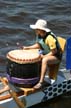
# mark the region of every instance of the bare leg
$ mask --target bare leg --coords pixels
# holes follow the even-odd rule
[[[42,60],[41,72],[40,79],[38,83],[39,84],[37,84],[33,87],[36,89],[40,88],[42,83],[43,83],[46,72],[46,70],[49,70],[48,65],[49,64],[55,64],[59,62],[59,60],[54,56],[45,56]]]

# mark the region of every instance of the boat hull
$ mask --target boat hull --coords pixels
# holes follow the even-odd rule
[[[71,79],[69,74],[69,78],[67,80],[64,75],[64,77],[61,75],[62,76],[58,75],[57,81],[53,84],[44,88],[44,89],[39,90],[26,96],[24,95],[19,96],[19,99],[22,100],[23,104],[24,103],[26,108],[31,106],[33,105],[40,104],[38,103],[49,101],[47,100],[52,99],[58,96],[71,91]],[[0,101],[0,108],[12,108],[10,107],[14,108],[17,108],[17,104],[15,102],[12,98],[8,98],[10,99],[7,99]]]

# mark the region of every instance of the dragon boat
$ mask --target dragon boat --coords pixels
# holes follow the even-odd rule
[[[51,65],[49,67],[51,72],[47,75],[45,75],[45,79],[44,86],[41,88],[37,90],[36,91],[33,87],[34,83],[35,85],[39,79],[39,74],[36,74],[39,73],[40,68],[39,61],[40,63],[41,59],[40,56],[38,59],[38,54],[36,58],[35,58],[35,62],[34,61],[33,59],[31,59],[29,60],[33,63],[30,64],[28,59],[26,60],[15,59],[13,62],[13,60],[15,55],[14,53],[12,58],[12,55],[10,57],[10,53],[11,54],[13,53],[11,52],[7,54],[8,62],[8,68],[7,77],[1,77],[0,88],[1,91],[2,89],[2,93],[0,95],[0,107],[3,108],[17,108],[17,105],[20,108],[27,108],[34,105],[38,104],[42,102],[45,102],[56,97],[71,91],[71,73],[69,71],[63,72],[59,70],[60,63]],[[30,78],[28,78],[28,77],[24,72],[23,75],[24,73],[24,78],[22,78],[22,75],[20,75],[19,71],[18,71],[19,67],[18,65],[18,67],[14,66],[18,69],[16,70],[14,70],[14,68],[12,64],[16,65],[16,64],[12,62],[21,63],[20,65],[22,65],[23,61],[25,62],[30,70],[31,72],[31,67],[28,66],[29,63],[30,65],[30,66],[34,64],[36,67],[35,70],[36,68],[36,70],[34,74],[34,76],[30,74],[29,73]],[[71,63],[69,66],[68,62],[68,60],[70,64],[71,62],[71,43],[70,45],[71,41],[71,39],[70,37],[67,41],[67,45],[66,42],[66,40],[62,38],[59,37],[60,44],[61,43],[63,43],[59,45],[61,45],[62,52],[64,52],[65,46],[66,43],[66,60],[67,58],[66,63],[66,70],[70,70],[71,68]],[[11,88],[9,90],[4,92],[5,91],[3,91],[6,85],[7,85]],[[17,71],[18,73],[16,74],[13,74],[13,71]],[[37,53],[34,50],[32,51],[35,53]],[[54,81],[54,82],[52,85],[51,82]],[[31,55],[31,58],[33,58],[32,56],[34,55]],[[28,72],[30,71],[26,70],[28,74]],[[25,67],[27,66],[24,63]],[[16,76],[18,77],[16,79],[15,75]],[[29,53],[27,51],[27,53],[25,55]],[[37,62],[39,63],[36,64],[35,64]],[[34,69],[32,71],[34,72]],[[22,69],[21,71],[23,71]],[[18,76],[17,74],[18,74],[19,74]],[[26,56],[25,57],[26,59]],[[37,72],[36,71],[39,71]],[[22,86],[23,85],[25,86]]]

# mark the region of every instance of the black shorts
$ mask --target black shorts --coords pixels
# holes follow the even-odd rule
[[[58,52],[54,55],[60,60],[62,59],[62,52]]]

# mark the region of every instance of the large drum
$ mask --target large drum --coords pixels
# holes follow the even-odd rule
[[[28,87],[32,87],[33,86],[39,81],[40,71],[40,67],[41,57],[39,53],[38,54],[38,49],[34,49],[30,50],[13,50],[7,53],[7,77],[9,81],[18,86]]]

